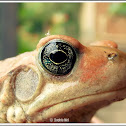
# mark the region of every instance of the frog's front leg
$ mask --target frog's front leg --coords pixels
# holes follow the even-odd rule
[[[15,103],[8,108],[7,113],[7,120],[12,123],[21,123],[26,122],[26,120],[27,118],[23,109],[19,102],[15,101]]]

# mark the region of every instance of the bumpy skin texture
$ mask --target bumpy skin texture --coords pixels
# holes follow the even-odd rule
[[[55,118],[60,118],[60,123],[64,119],[66,119],[66,122],[89,122],[97,110],[115,101],[123,100],[126,96],[126,54],[117,49],[116,43],[109,41],[101,41],[91,45],[93,46],[86,47],[77,40],[71,37],[62,35],[51,35],[41,39],[39,42],[35,51],[29,52],[24,53],[15,57],[6,59],[0,62],[0,122],[2,123],[6,122],[13,123],[25,123],[48,122],[56,122]],[[38,63],[38,55],[40,48],[44,46],[48,41],[54,39],[60,39],[65,40],[75,48],[78,50],[77,60],[72,70],[69,74],[62,76],[56,76],[49,73],[42,68]]]

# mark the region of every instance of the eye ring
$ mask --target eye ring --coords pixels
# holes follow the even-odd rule
[[[46,70],[49,73],[54,75],[58,75],[59,76],[68,74],[73,68],[76,61],[77,55],[75,48],[66,41],[61,39],[53,39],[51,40],[44,45],[44,46],[40,48],[38,56],[39,65],[40,69]]]

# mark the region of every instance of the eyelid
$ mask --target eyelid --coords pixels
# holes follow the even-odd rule
[[[69,42],[69,44],[71,44],[74,48],[78,48],[80,52],[83,51],[84,47],[79,41],[72,37],[64,35],[52,35],[45,37],[40,40],[37,46],[37,50],[39,50],[39,48],[40,48],[45,45],[45,44],[51,40],[55,39],[59,39]]]

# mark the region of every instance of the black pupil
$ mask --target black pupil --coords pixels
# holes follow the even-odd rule
[[[58,51],[54,51],[54,52],[50,54],[50,59],[55,63],[61,63],[67,59],[67,56],[64,52],[60,51],[56,50]]]

